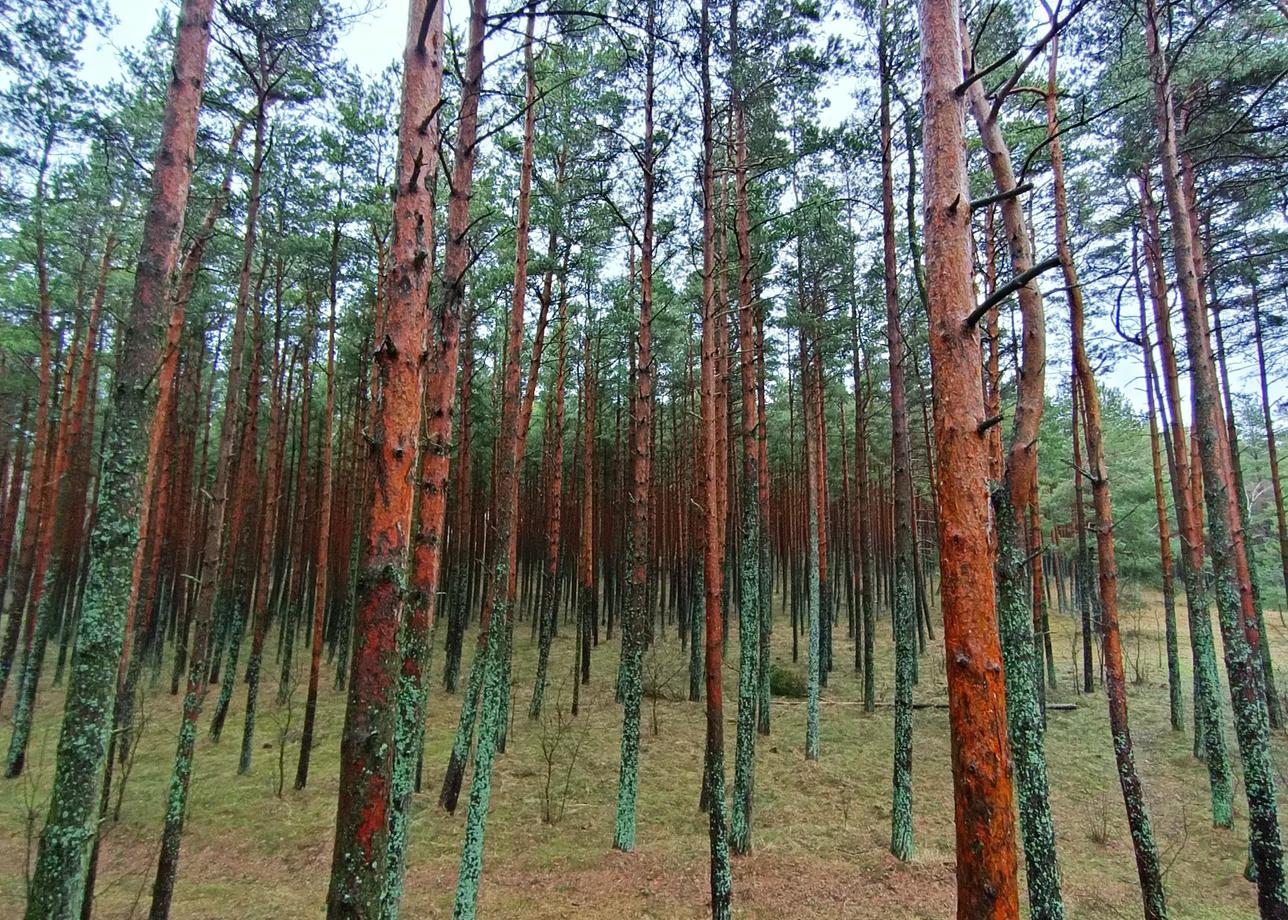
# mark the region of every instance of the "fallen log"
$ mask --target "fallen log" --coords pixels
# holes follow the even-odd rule
[[[938,702],[923,702],[913,702],[913,710],[947,710],[950,706],[946,701]],[[1046,711],[1065,712],[1075,711],[1079,706],[1075,703],[1046,703]],[[862,701],[848,700],[835,700],[819,699],[820,705],[862,706]],[[807,700],[775,698],[773,703],[791,705],[804,705]],[[874,703],[876,709],[894,709],[894,702],[882,702]]]

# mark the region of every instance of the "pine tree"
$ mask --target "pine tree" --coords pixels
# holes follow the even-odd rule
[[[76,917],[84,897],[89,858],[97,834],[101,787],[116,699],[117,664],[126,631],[123,613],[130,587],[127,574],[139,539],[138,510],[142,495],[145,458],[140,447],[147,418],[147,393],[160,348],[170,279],[190,186],[197,120],[205,74],[213,0],[184,0],[179,15],[174,55],[130,310],[122,335],[101,476],[100,499],[91,539],[89,577],[67,692],[54,782],[27,902],[27,919]]]

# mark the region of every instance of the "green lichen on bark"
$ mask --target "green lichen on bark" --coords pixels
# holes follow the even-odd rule
[[[167,797],[157,874],[154,880],[150,920],[164,920],[168,915],[177,875],[177,867],[192,772],[197,728],[196,723],[205,691],[194,689],[200,682],[200,676],[194,675],[185,696],[175,756]],[[204,668],[203,662],[195,662],[195,668]]]
[[[279,707],[287,703],[293,682],[294,645],[296,633],[300,627],[300,602],[290,602],[287,607],[281,642],[281,663],[276,701]],[[306,628],[312,628],[306,622]]]
[[[550,651],[554,636],[562,579],[560,569],[556,568],[555,573],[546,578],[540,603],[538,646],[538,659],[533,692],[529,708],[529,717],[534,720],[540,717],[544,699],[544,693],[547,681]]]
[[[137,538],[138,505],[144,461],[143,420],[146,408],[142,392],[135,393],[118,384],[110,427],[105,440],[98,511],[90,543],[89,573],[73,657],[58,745],[53,787],[29,892],[26,920],[60,920],[80,914],[90,854],[97,831],[103,776],[115,709],[117,665],[122,653],[126,608]]]
[[[347,664],[355,610],[357,601],[359,562],[364,526],[353,527],[354,533],[350,543],[348,592],[339,612],[336,631],[334,660],[335,668],[334,690],[344,689],[349,668]]]
[[[1204,477],[1208,509],[1209,547],[1213,558],[1214,586],[1232,702],[1235,732],[1243,764],[1245,790],[1249,812],[1249,846],[1256,868],[1259,904],[1263,917],[1288,917],[1288,894],[1285,890],[1282,843],[1278,820],[1274,768],[1269,752],[1269,719],[1260,665],[1260,653],[1252,648],[1243,618],[1233,559],[1233,538],[1222,513],[1226,495],[1222,483],[1207,481],[1218,477]],[[1200,439],[1210,435],[1201,432]]]
[[[1009,737],[1018,792],[1018,805],[1031,917],[1035,920],[1061,920],[1065,916],[1053,821],[1048,796],[1048,784],[1040,690],[1043,682],[1035,649],[1029,605],[1029,586],[1025,577],[1026,559],[1020,543],[1009,485],[1003,483],[992,492],[997,536],[996,572],[1000,642],[1003,656]]]
[[[820,664],[820,684],[825,688],[828,684],[828,676],[832,668],[832,645],[833,617],[831,583],[820,576],[819,593]]]
[[[458,801],[466,763],[473,741],[479,696],[483,686],[488,644],[491,640],[489,631],[489,638],[475,653],[468,676],[465,694],[463,698],[457,727],[439,800],[440,804],[450,812],[454,812]]]
[[[505,669],[501,660],[504,650],[504,631],[509,613],[503,590],[498,590],[494,598],[491,625],[482,655],[484,659],[483,669],[482,708],[474,772],[471,784],[465,831],[452,920],[473,920],[477,915],[477,901],[483,866],[483,849],[487,814],[490,802],[492,769],[502,726],[506,715],[506,698],[503,691]],[[505,586],[507,579],[505,563],[497,567],[494,584],[499,587]]]
[[[895,686],[893,790],[891,821],[891,852],[902,861],[910,860],[914,852],[912,818],[912,698],[915,679],[916,637],[914,620],[916,616],[911,557],[895,555],[892,615],[895,638]]]
[[[1255,623],[1259,638],[1257,655],[1261,671],[1261,679],[1266,701],[1270,729],[1282,729],[1284,718],[1274,676],[1273,660],[1265,627],[1263,603],[1254,541],[1248,538],[1251,531],[1249,516],[1249,505],[1245,491],[1235,429],[1231,427],[1233,471],[1238,502],[1239,524],[1244,535],[1244,547],[1255,616]]]
[[[734,785],[730,844],[733,854],[744,855],[751,852],[751,839],[755,764],[756,712],[761,693],[758,671],[761,657],[760,625],[763,613],[760,599],[761,563],[758,496],[756,483],[746,476],[742,490],[742,529],[739,559],[739,685],[735,748]]]
[[[448,627],[445,648],[443,683],[444,689],[449,693],[456,693],[464,642],[467,588],[471,573],[467,562],[462,561],[455,567],[450,580],[450,587],[447,593],[450,598],[447,608]]]
[[[812,504],[809,510],[808,595],[807,715],[805,757],[809,760],[817,760],[819,756],[820,631],[820,591],[818,527],[817,509]]]
[[[382,920],[398,920],[404,886],[410,827],[412,797],[415,790],[417,768],[424,749],[425,712],[429,683],[429,660],[432,647],[431,637],[410,627],[410,615],[400,631],[399,647],[404,661],[415,660],[419,666],[417,674],[400,671],[395,692],[395,708],[394,750],[388,823],[388,853],[386,863],[386,880],[382,908]],[[425,604],[424,598],[415,598],[409,604]]]
[[[1145,917],[1166,920],[1168,914],[1165,901],[1165,891],[1161,882],[1162,875],[1158,852],[1139,777],[1129,736],[1120,732],[1112,732],[1119,777],[1138,866],[1138,877],[1154,879],[1157,883],[1142,887]]]
[[[707,783],[710,790],[709,808],[710,882],[712,913],[713,920],[728,920],[731,916],[732,884],[729,852],[726,828],[725,781],[723,747],[718,745],[707,749],[706,762]]]
[[[624,645],[630,646],[623,661],[622,673],[619,682],[623,698],[623,720],[620,750],[620,761],[614,829],[613,847],[624,852],[632,851],[635,845],[636,823],[636,806],[638,794],[639,753],[642,689],[640,642],[631,636],[638,623],[627,625],[623,635]],[[632,611],[627,615],[633,618],[638,616],[638,612]]]
[[[210,739],[217,743],[220,739],[230,705],[233,688],[237,681],[237,668],[244,624],[243,605],[238,600],[234,605],[234,609],[228,629],[227,655],[228,659],[224,676],[209,730]]]
[[[61,570],[60,559],[55,558],[48,567],[45,587],[37,607],[34,637],[24,654],[13,714],[13,726],[6,761],[5,778],[14,778],[20,775],[24,766],[26,749],[29,741],[35,702],[48,637],[53,625],[55,599],[61,600],[62,594],[52,583]]]
[[[1169,696],[1169,714],[1171,727],[1175,731],[1182,731],[1184,723],[1184,708],[1179,659],[1179,652],[1174,593],[1169,590],[1164,595],[1165,642],[1167,659]]]
[[[697,701],[701,699],[703,673],[702,642],[705,631],[705,579],[701,564],[696,564],[692,578],[693,587],[690,598],[689,627],[689,701]]]
[[[1195,737],[1196,754],[1201,752],[1208,771],[1214,827],[1229,827],[1233,825],[1232,801],[1233,797],[1231,770],[1224,733],[1222,712],[1219,700],[1219,679],[1217,674],[1215,649],[1203,575],[1192,570],[1182,557],[1181,565],[1186,594],[1193,666]]]
[[[862,592],[863,601],[861,605],[863,656],[863,710],[867,713],[874,713],[876,700],[874,654],[875,656],[875,598],[872,584],[873,578],[873,568],[870,559],[864,559],[864,582]]]
[[[247,695],[246,712],[241,749],[239,758],[238,775],[248,775],[251,767],[257,706],[257,701],[262,665],[262,648],[257,653],[253,653],[248,665],[247,676]]]
[[[643,548],[637,541],[635,534],[628,534],[626,604],[623,614],[621,656],[618,678],[618,689],[623,705],[623,717],[613,847],[624,852],[634,850],[636,829],[636,808],[638,795],[642,690],[642,656],[645,638],[644,633],[646,586],[639,576],[648,566],[640,554]]]
[[[769,552],[769,541],[762,536],[766,531],[763,513],[759,521],[761,538],[759,542],[758,579],[758,598],[760,608],[758,682],[757,730],[759,734],[769,736],[771,729],[770,705],[771,701],[771,658],[770,654],[772,638],[772,576]]]

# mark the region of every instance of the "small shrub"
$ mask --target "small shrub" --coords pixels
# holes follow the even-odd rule
[[[1105,795],[1102,792],[1099,802],[1099,815],[1093,815],[1092,822],[1089,832],[1090,839],[1094,842],[1103,846],[1109,843],[1110,837],[1110,814]]]
[[[784,667],[776,663],[771,665],[770,682],[771,695],[791,699],[804,699],[807,695],[807,682],[804,674],[795,669]]]

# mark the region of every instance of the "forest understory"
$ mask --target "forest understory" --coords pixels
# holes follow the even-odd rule
[[[0,0],[0,728],[9,728],[0,791],[0,920],[692,918],[1014,920],[1288,920],[1288,878],[1279,810],[1288,759],[1288,510],[1279,459],[1288,449],[1288,0],[406,0]]]
[[[554,643],[546,714],[540,722],[527,719],[537,649],[523,621],[515,627],[512,727],[507,753],[496,760],[487,871],[478,902],[482,916],[537,918],[696,918],[709,915],[706,816],[698,811],[704,727],[701,704],[686,701],[687,654],[670,631],[646,654],[637,850],[626,854],[611,848],[621,710],[611,693],[619,642],[601,639],[576,723],[569,718],[573,626],[563,625]],[[905,865],[889,853],[893,646],[887,617],[877,623],[877,711],[865,715],[843,618],[836,626],[836,667],[822,693],[821,758],[804,761],[805,701],[774,696],[772,735],[757,746],[755,850],[733,862],[738,917],[939,920],[955,914],[952,777],[947,720],[942,642],[930,641],[920,666],[914,717],[914,858]],[[202,770],[193,782],[181,877],[171,913],[175,920],[313,918],[323,913],[333,836],[344,697],[324,669],[310,785],[302,792],[291,789],[303,707],[300,693],[278,706],[269,694],[252,774],[239,776],[237,738],[197,741]],[[1123,607],[1122,630],[1134,740],[1175,920],[1240,920],[1257,916],[1255,886],[1242,877],[1247,851],[1246,811],[1241,784],[1236,786],[1234,830],[1212,828],[1205,768],[1191,754],[1192,734],[1170,731],[1161,600],[1148,594]],[[1054,612],[1050,622],[1059,684],[1047,701],[1076,707],[1049,711],[1047,745],[1052,803],[1069,920],[1109,920],[1139,916],[1137,879],[1110,746],[1103,691],[1078,693],[1074,651],[1081,645],[1073,618]],[[163,679],[140,702],[141,731],[118,816],[104,825],[95,915],[107,920],[145,916],[181,698],[167,694]],[[442,693],[435,672],[429,701],[422,792],[416,795],[403,916],[430,918],[451,916],[464,814],[449,815],[434,802],[458,718],[459,696]],[[22,778],[0,786],[0,917],[19,916],[25,901],[24,867],[30,866],[49,793],[62,688],[44,691],[28,769]],[[774,668],[804,673],[804,648],[792,664],[790,619],[780,596],[775,599]],[[1288,630],[1279,611],[1265,611],[1276,667],[1288,669]],[[737,698],[737,630],[732,627],[724,660],[725,698]],[[1271,739],[1276,764],[1288,763],[1288,735]],[[229,719],[241,718],[242,694],[237,693]],[[1189,640],[1184,615],[1178,617],[1183,649]],[[432,664],[442,667],[441,631]],[[1191,674],[1187,655],[1181,657],[1186,688]],[[544,820],[548,800],[556,824]]]

